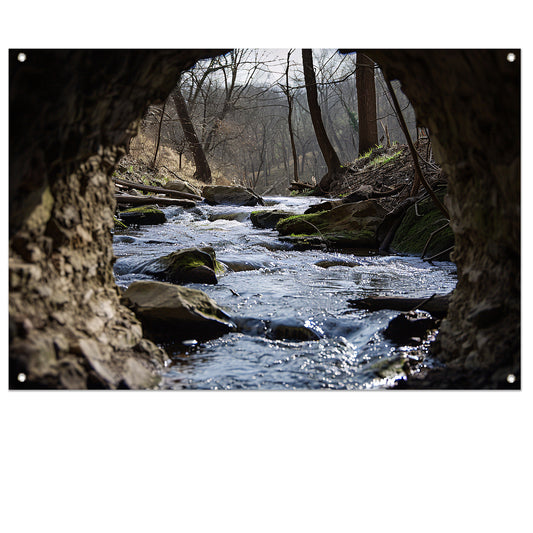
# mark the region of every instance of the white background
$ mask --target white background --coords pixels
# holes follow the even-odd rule
[[[529,310],[530,282],[528,278],[530,218],[526,208],[523,215],[524,253],[523,282],[523,383],[521,392],[236,392],[31,392],[7,391],[7,283],[1,321],[6,356],[2,368],[1,417],[1,496],[0,527],[7,532],[145,532],[174,531],[283,532],[404,531],[412,533],[529,531],[532,464]],[[1,59],[7,94],[7,48],[120,48],[261,47],[522,48],[523,95],[531,94],[529,33],[531,21],[523,2],[399,2],[284,2],[120,2],[21,2],[1,5],[3,51]],[[8,99],[5,93],[2,108],[3,219],[4,283],[7,277],[7,196]],[[530,199],[530,157],[524,153],[522,196]],[[530,117],[530,103],[523,98],[523,123]],[[523,146],[530,146],[529,124],[523,131]]]

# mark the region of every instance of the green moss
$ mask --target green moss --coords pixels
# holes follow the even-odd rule
[[[356,161],[360,161],[366,158],[368,158],[372,155],[373,151],[379,149],[383,148],[382,144],[375,146],[370,149],[364,154],[360,156],[356,159]]]
[[[401,253],[416,254],[422,254],[425,246],[432,232],[443,226],[446,222],[441,212],[436,207],[430,198],[418,204],[418,213],[422,216],[417,216],[414,205],[408,209],[399,227],[391,244],[391,248],[396,251]],[[429,257],[447,249],[454,245],[454,234],[449,226],[433,236],[425,255]],[[442,192],[439,196],[441,200],[444,195]]]
[[[301,239],[305,237],[319,238],[333,246],[342,247],[373,247],[377,246],[376,237],[376,231],[377,227],[387,212],[373,201],[366,201],[352,204],[343,204],[330,210],[307,214],[290,216],[279,221],[276,228],[281,235],[289,235],[293,238]]]
[[[296,231],[306,235],[313,234],[317,232],[316,226],[317,218],[327,211],[319,211],[319,212],[307,214],[303,214],[291,216],[282,219],[276,224],[276,228],[282,235],[287,233],[287,229],[290,225],[297,224],[298,229]]]
[[[152,207],[141,206],[141,207],[130,208],[123,211],[120,213],[148,213],[152,214],[156,213],[160,213],[163,212],[156,208]]]
[[[114,228],[117,229],[124,229],[128,227],[121,221],[116,217],[115,216],[113,217],[114,223]]]
[[[160,224],[166,222],[166,216],[162,211],[156,208],[148,206],[142,206],[138,207],[132,208],[119,212],[122,220],[126,225],[137,224],[143,225],[144,224]]]
[[[305,197],[314,195],[314,189],[308,189],[310,190],[300,191],[291,191],[290,194],[291,197],[303,196]]]

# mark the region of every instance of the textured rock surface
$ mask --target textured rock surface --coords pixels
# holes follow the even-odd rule
[[[181,69],[190,67],[196,59],[210,55],[210,51],[186,50],[23,50],[28,58],[23,64],[17,61],[18,50],[9,50],[10,112],[10,198],[9,255],[10,387],[92,388],[143,387],[152,385],[154,375],[162,368],[166,354],[143,336],[141,325],[130,310],[120,304],[112,269],[114,259],[111,233],[115,203],[113,186],[110,177],[114,164],[135,131],[147,105],[162,101],[172,88]]]
[[[201,291],[165,283],[152,281],[139,281],[131,284],[124,294],[124,299],[141,321],[147,333],[156,340],[173,340],[196,338],[215,338],[236,328],[230,317],[211,298]]]
[[[150,206],[144,206],[124,210],[120,212],[120,220],[126,225],[156,225],[166,222],[166,216],[161,210]]]
[[[151,261],[146,264],[139,267],[139,272],[155,276],[159,279],[167,282],[180,284],[183,283],[198,283],[217,284],[217,278],[215,272],[217,265],[214,249],[210,247],[200,249],[194,248],[182,249],[157,259]]]
[[[253,211],[250,215],[250,219],[253,225],[259,228],[266,229],[271,229],[275,228],[277,223],[282,219],[294,215],[294,213],[280,210],[267,210],[263,211]]]
[[[513,50],[517,60],[511,63],[507,61],[508,50],[460,50],[428,51],[374,50],[367,53],[384,68],[389,77],[400,79],[403,90],[414,106],[418,121],[430,128],[435,155],[449,178],[449,188],[446,202],[455,236],[455,250],[452,256],[458,267],[458,283],[451,300],[448,316],[442,325],[439,336],[440,344],[436,349],[441,358],[464,368],[499,367],[518,376],[520,364],[520,51]]]
[[[202,195],[207,203],[211,205],[219,205],[221,204],[247,206],[264,205],[263,199],[249,189],[239,186],[210,185],[203,188]]]
[[[309,214],[297,215],[280,220],[276,227],[281,235],[312,235],[318,237],[331,246],[354,248],[375,248],[378,244],[376,236],[377,229],[387,212],[376,202],[371,200],[341,205],[326,211]]]
[[[428,243],[424,257],[431,257],[444,251],[449,249],[454,246],[454,234],[449,226],[441,229],[446,224],[446,220],[441,212],[435,205],[430,198],[419,203],[417,207],[412,206],[408,209],[397,230],[390,246],[392,250],[401,253],[416,255],[422,255],[427,242]],[[450,251],[446,254],[437,258],[440,260],[449,260],[450,256]],[[429,241],[431,234],[439,230]]]
[[[174,180],[166,183],[164,187],[167,189],[196,195],[200,195],[200,191],[199,191],[194,187],[188,183],[184,181],[180,180]]]

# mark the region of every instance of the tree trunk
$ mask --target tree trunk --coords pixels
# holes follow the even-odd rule
[[[293,50],[290,50],[287,55],[287,63],[285,73],[286,84],[285,87],[285,93],[287,98],[288,106],[288,126],[291,145],[292,154],[293,158],[293,171],[294,181],[297,182],[299,181],[298,172],[298,158],[296,150],[293,128],[292,123],[293,98],[290,93],[289,86],[289,68],[290,56]]]
[[[172,95],[183,131],[186,139],[194,158],[196,170],[193,177],[205,183],[212,183],[211,171],[204,152],[196,134],[194,126],[189,116],[186,103],[178,86]]]
[[[161,117],[159,123],[157,138],[156,143],[156,147],[154,155],[153,163],[152,164],[152,168],[156,168],[156,162],[160,145],[161,134],[162,126],[164,118],[165,111],[167,100],[165,100],[161,113]]]
[[[340,172],[341,166],[340,161],[328,138],[322,119],[321,112],[318,102],[318,98],[315,73],[313,68],[312,49],[302,49],[302,54],[303,66],[307,97],[309,108],[314,129],[317,140],[328,169],[327,174],[323,177],[318,186],[323,191],[329,190],[331,184],[335,178]]]
[[[378,144],[376,105],[376,94],[374,76],[374,62],[364,54],[357,53],[356,84],[358,100],[359,130],[359,155],[361,156]]]

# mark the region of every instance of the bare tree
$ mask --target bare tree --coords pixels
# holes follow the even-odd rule
[[[161,112],[161,116],[159,122],[158,130],[156,140],[156,146],[154,154],[154,156],[152,164],[152,168],[155,168],[160,145],[161,137],[161,132],[164,119],[165,115],[165,110],[168,98],[164,103]]]
[[[293,102],[293,96],[291,93],[289,82],[289,76],[290,56],[295,51],[291,48],[288,52],[285,73],[285,85],[279,84],[286,97],[288,106],[288,115],[287,117],[290,141],[293,159],[293,175],[295,183],[299,181],[298,170],[298,159],[295,142],[292,122]]]
[[[211,171],[203,149],[199,141],[193,124],[189,116],[187,105],[183,96],[179,84],[172,94],[180,122],[186,139],[194,158],[196,170],[193,177],[205,183],[212,183]]]
[[[316,79],[313,66],[312,49],[302,49],[302,56],[304,76],[309,109],[313,125],[319,146],[327,166],[328,171],[317,187],[323,191],[329,190],[331,184],[340,172],[341,168],[340,161],[328,138],[322,119],[318,98]]]
[[[367,56],[358,52],[357,57],[356,81],[358,100],[359,130],[359,155],[362,155],[378,144],[376,104],[376,94],[374,76],[374,62]]]

